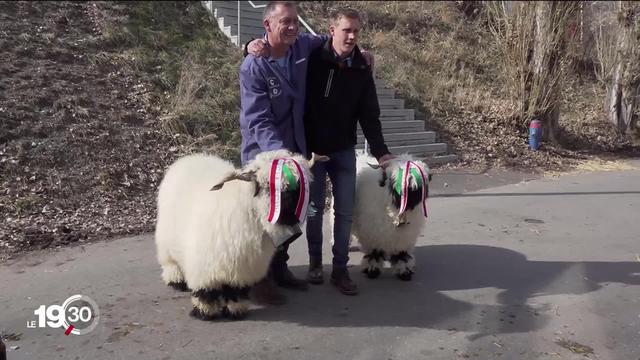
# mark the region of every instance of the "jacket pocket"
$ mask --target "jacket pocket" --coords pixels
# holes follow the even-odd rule
[[[331,89],[331,86],[334,73],[334,69],[330,69],[324,96],[326,98],[328,97]]]

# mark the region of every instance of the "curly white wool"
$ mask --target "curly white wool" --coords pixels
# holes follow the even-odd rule
[[[416,160],[411,155],[403,154],[392,160],[385,171],[387,179],[384,186],[380,186],[383,170],[371,168],[368,164],[377,164],[375,159],[365,155],[358,155],[357,160],[356,198],[353,216],[352,234],[354,239],[358,241],[364,254],[369,255],[374,251],[384,251],[384,259],[375,259],[371,256],[363,258],[363,271],[368,269],[380,271],[384,260],[391,260],[391,256],[405,253],[409,255],[404,261],[392,262],[394,274],[399,275],[413,272],[414,267],[413,250],[426,221],[420,205],[405,212],[405,224],[397,227],[398,209],[393,204],[393,198],[389,188],[389,182],[395,183],[399,168],[404,168],[407,161],[413,161],[423,168],[428,178],[429,168],[424,162]],[[419,186],[412,176],[408,187],[415,189]]]
[[[275,250],[270,238],[279,236],[284,230],[284,226],[268,223],[269,199],[268,182],[272,159],[284,157],[296,159],[308,175],[308,161],[301,156],[283,150],[262,153],[240,171],[244,173],[255,172],[255,178],[263,189],[255,196],[255,182],[238,180],[226,182],[220,190],[211,191],[212,187],[220,182],[231,173],[240,173],[231,163],[212,155],[196,154],[181,158],[169,167],[159,187],[157,224],[155,234],[158,260],[162,268],[162,278],[166,284],[186,282],[187,286],[195,292],[200,289],[219,289],[224,286],[239,288],[250,286],[262,279],[266,275],[270,260]]]

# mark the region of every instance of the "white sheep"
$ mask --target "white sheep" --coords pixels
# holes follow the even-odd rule
[[[429,168],[424,162],[416,160],[410,155],[404,154],[393,159],[385,170],[378,166],[373,158],[360,154],[357,159],[356,199],[353,215],[352,234],[353,240],[357,240],[364,255],[362,262],[363,272],[371,279],[379,276],[385,260],[390,261],[395,275],[402,280],[409,281],[414,273],[415,263],[413,252],[418,237],[426,222],[426,199],[428,195],[428,184],[430,180]],[[407,178],[405,211],[400,215],[402,199],[402,173],[406,172],[407,164],[412,164]],[[425,201],[423,210],[423,194]]]
[[[307,180],[311,181],[309,167],[313,164],[301,156],[284,150],[261,153],[242,169],[238,170],[229,162],[215,156],[199,154],[183,157],[169,167],[159,187],[157,224],[155,235],[158,260],[162,268],[162,279],[166,284],[184,291],[191,289],[192,315],[207,321],[223,314],[233,319],[242,318],[249,310],[249,288],[266,275],[271,258],[275,251],[273,239],[283,238],[299,222],[297,210],[306,209],[306,204],[298,203],[303,188],[299,172],[292,159],[298,164]],[[269,221],[271,206],[270,176],[273,160],[284,158],[289,170],[288,177],[281,181],[280,214]],[[308,196],[301,197],[308,202]]]

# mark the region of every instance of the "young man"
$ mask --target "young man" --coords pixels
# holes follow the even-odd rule
[[[298,21],[296,8],[294,2],[276,1],[268,4],[265,9],[263,22],[266,31],[264,39],[256,39],[249,42],[246,47],[247,51],[240,73],[241,95],[241,108],[242,160],[243,164],[253,159],[259,152],[283,148],[309,156],[308,148],[305,137],[303,116],[305,97],[308,57],[312,50],[319,48],[330,37],[298,34]],[[287,268],[288,246],[277,249],[271,264],[270,275],[279,286],[302,290],[306,290],[306,283],[295,278]],[[255,285],[253,290],[254,298],[259,302],[270,304],[282,304],[287,300],[273,288],[268,278]],[[373,65],[373,57],[369,54],[365,54],[366,63]]]
[[[247,56],[240,67],[240,92],[241,100],[240,125],[242,138],[241,157],[243,165],[254,158],[259,152],[281,149],[285,149],[303,154],[307,151],[303,118],[308,57],[311,50],[321,45],[325,37],[316,37],[299,33],[298,18],[295,2],[275,1],[269,3],[265,8],[263,19],[270,56],[265,57]],[[306,281],[295,278],[287,267],[288,253],[288,244],[278,248],[272,260],[268,277],[253,287],[253,295],[256,301],[269,304],[283,304],[287,299],[272,286],[271,279],[279,286],[300,290],[307,290]]]
[[[316,164],[312,170],[314,178],[310,190],[310,203],[308,212],[306,232],[308,241],[310,263],[307,280],[314,284],[323,283],[322,260],[322,221],[326,194],[325,181],[327,173],[332,183],[335,218],[334,224],[333,267],[330,280],[343,294],[357,295],[357,286],[350,278],[347,268],[349,243],[355,197],[356,167],[355,145],[357,140],[356,130],[358,121],[370,146],[371,152],[383,166],[392,156],[384,142],[379,118],[380,112],[373,75],[357,44],[360,28],[360,14],[353,9],[342,9],[332,12],[329,31],[331,36],[322,46],[310,53],[306,89],[306,103],[304,121],[308,151],[329,156],[329,161],[321,164]]]

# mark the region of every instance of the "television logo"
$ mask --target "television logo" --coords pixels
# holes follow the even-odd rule
[[[73,295],[66,299],[62,305],[53,305],[49,306],[41,305],[33,312],[39,318],[36,320],[27,321],[27,328],[64,328],[64,335],[84,335],[94,330],[98,324],[100,316],[99,309],[96,302],[86,295]]]

